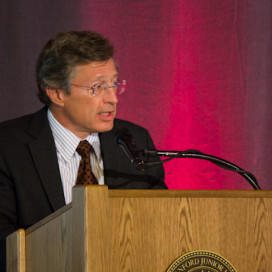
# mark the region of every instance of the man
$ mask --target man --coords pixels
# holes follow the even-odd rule
[[[132,165],[121,148],[115,142],[116,132],[124,128],[132,134],[136,145],[140,149],[155,149],[148,131],[129,122],[115,119],[118,94],[124,91],[127,81],[118,81],[118,74],[113,57],[114,52],[112,44],[100,34],[86,31],[61,33],[49,41],[43,49],[37,61],[36,72],[40,101],[45,104],[44,108],[33,114],[2,123],[0,127],[0,229],[1,255],[4,256],[5,239],[7,235],[19,228],[27,228],[68,203],[72,201],[72,188],[78,180],[78,170],[83,159],[77,149],[80,143],[84,140],[93,147],[93,152],[88,156],[91,161],[92,174],[97,184],[106,184],[111,189],[165,189],[163,166],[158,166],[139,173]]]

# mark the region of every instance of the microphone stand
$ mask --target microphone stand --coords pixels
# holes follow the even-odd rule
[[[146,156],[153,157],[157,156],[170,157],[167,159],[163,160],[159,162],[143,162],[143,164],[141,164],[141,169],[143,172],[146,168],[154,166],[171,160],[177,158],[191,158],[202,159],[207,160],[215,164],[224,169],[236,172],[245,178],[255,190],[261,190],[261,189],[258,184],[256,177],[252,174],[250,172],[246,171],[234,164],[221,158],[206,154],[203,153],[197,150],[175,151],[171,151],[151,150],[145,149],[139,152],[142,154]]]

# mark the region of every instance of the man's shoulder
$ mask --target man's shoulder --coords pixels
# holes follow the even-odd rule
[[[26,131],[30,129],[34,122],[35,123],[39,124],[42,120],[46,120],[46,108],[44,108],[36,112],[22,116],[12,119],[0,123],[0,136],[11,135],[11,133],[15,133],[19,131]]]
[[[114,126],[113,130],[117,130],[121,128],[125,128],[134,132],[147,133],[147,129],[141,126],[136,124],[129,121],[124,120],[116,118],[114,122]]]

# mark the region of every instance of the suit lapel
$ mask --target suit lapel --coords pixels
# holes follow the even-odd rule
[[[114,188],[118,187],[119,182],[118,181],[118,174],[121,170],[122,169],[122,165],[118,155],[119,153],[119,148],[116,143],[115,145],[114,133],[114,129],[110,131],[102,133],[99,134],[101,147],[102,156],[103,160],[104,172],[104,176],[105,184],[109,186],[109,188]]]
[[[55,145],[53,137],[47,117],[47,113],[46,108],[37,113],[29,130],[29,131],[36,139],[29,143],[29,148],[33,158],[33,160],[47,196],[50,203],[54,211],[65,205],[64,195],[59,171]]]
[[[101,148],[104,167],[104,172],[105,184],[111,189],[119,189],[130,188],[130,184],[136,181],[140,181],[140,174],[130,162],[125,154],[117,144],[115,140],[115,135],[116,131],[121,125],[117,118],[115,120],[114,126],[111,131],[102,133],[99,135],[100,137]]]

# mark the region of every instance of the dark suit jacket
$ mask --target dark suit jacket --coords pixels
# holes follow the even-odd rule
[[[54,141],[47,117],[47,108],[44,108],[36,113],[13,120],[5,122],[0,125],[0,238],[3,248],[5,237],[10,233],[19,228],[27,228],[45,217],[65,205],[64,197]],[[115,131],[121,127],[126,127],[133,135],[136,144],[139,149],[149,148],[154,149],[153,142],[147,130],[129,122],[116,119],[113,130],[112,131],[100,134],[101,147],[104,166],[105,183],[111,189],[166,189],[164,182],[164,172],[162,166],[149,169],[143,172],[138,172],[130,162],[121,148],[115,144]],[[0,249],[3,254],[4,249]]]

